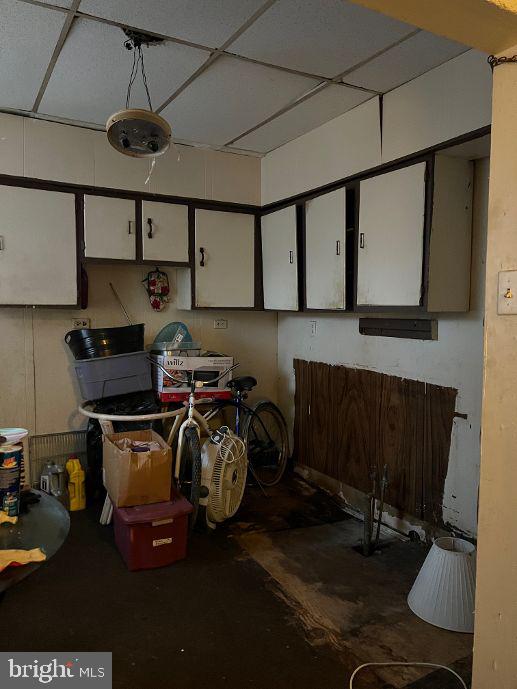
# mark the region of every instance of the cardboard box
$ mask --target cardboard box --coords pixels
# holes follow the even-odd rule
[[[105,436],[103,446],[103,462],[104,482],[109,495],[114,505],[118,507],[125,507],[169,501],[171,493],[172,461],[172,450],[159,435],[151,430],[141,430],[116,433]],[[160,450],[144,452],[123,451],[113,442],[123,438],[141,441],[155,441],[161,446]]]
[[[233,357],[196,357],[179,355],[171,356],[152,354],[152,359],[161,365],[172,375],[178,378],[185,378],[185,371],[194,371],[195,380],[211,380],[233,365]],[[161,401],[166,402],[180,402],[188,399],[189,389],[187,385],[181,386],[177,385],[169,378],[163,372],[158,366],[152,366],[153,372],[153,386]],[[231,392],[227,386],[231,376],[231,371],[213,386],[207,386],[196,390],[196,398],[208,397],[217,399],[231,398]]]

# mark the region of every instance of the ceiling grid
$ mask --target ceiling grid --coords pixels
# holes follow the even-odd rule
[[[175,139],[215,148],[263,154],[345,112],[374,96],[382,94],[461,54],[467,47],[342,0],[237,0],[109,0],[0,0],[3,21],[0,25],[0,44],[4,50],[3,70],[0,74],[0,94],[10,94],[0,105],[0,110],[101,128],[111,112],[122,106],[130,65],[123,46],[123,26],[162,38],[164,44],[147,49],[145,55],[151,93],[159,111],[171,123]],[[142,90],[136,89],[134,107],[144,106]]]

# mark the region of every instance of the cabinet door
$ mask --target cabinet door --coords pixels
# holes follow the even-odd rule
[[[340,189],[334,192],[312,199],[306,203],[306,307],[314,309],[345,309],[345,250],[346,228],[346,189]]]
[[[372,306],[416,306],[420,304],[422,289],[422,270],[424,234],[426,162],[422,162],[365,180],[360,183],[359,218],[359,240],[357,278],[357,304]]]
[[[136,260],[135,211],[135,202],[131,200],[108,197],[85,195],[84,224],[85,257]]]
[[[261,223],[264,296],[264,308],[275,310],[298,310],[299,306],[298,293],[298,283],[296,213],[296,206],[291,206],[284,209],[262,216]]]
[[[173,262],[188,263],[188,209],[187,205],[182,205],[144,201],[142,205],[142,229],[143,259],[161,262]]]
[[[77,305],[77,264],[75,198],[74,194],[0,186],[0,206],[2,210],[0,218],[0,304],[18,305]]]
[[[254,238],[255,217],[249,214],[203,210],[197,209],[196,214],[195,237],[195,304],[199,307],[230,307],[253,308],[255,303]]]

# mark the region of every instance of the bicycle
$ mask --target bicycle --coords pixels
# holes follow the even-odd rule
[[[207,385],[214,385],[239,365],[234,365],[215,378],[207,381],[195,380],[195,372],[186,372],[186,377],[182,379],[175,377],[158,363],[153,361],[167,376],[177,384],[190,386],[188,400],[178,409],[143,415],[113,415],[98,413],[89,408],[92,403],[86,402],[79,406],[79,411],[87,417],[98,420],[104,435],[113,433],[113,422],[173,420],[166,442],[171,447],[177,436],[174,470],[174,479],[179,489],[189,500],[194,508],[189,520],[191,533],[197,520],[201,493],[208,488],[201,486],[201,433],[210,438],[213,432],[210,421],[226,408],[231,407],[236,409],[235,433],[242,438],[247,448],[250,472],[261,486],[272,486],[279,482],[286,468],[288,453],[288,440],[286,424],[280,411],[271,401],[261,400],[251,407],[246,404],[247,394],[258,382],[249,376],[234,379],[228,383],[234,398],[215,402],[208,398],[196,398],[196,391]],[[110,523],[112,514],[111,500],[107,494],[100,521],[104,524]],[[200,404],[213,404],[203,415],[196,408]],[[275,430],[267,420],[269,415],[276,423],[276,433],[270,432]]]
[[[289,454],[288,434],[285,420],[279,408],[272,402],[266,399],[259,400],[252,406],[246,404],[247,395],[257,384],[257,380],[250,375],[231,379],[228,384],[233,396],[231,400],[217,400],[205,415],[205,419],[209,421],[230,408],[235,411],[234,429],[236,434],[244,440],[247,448],[250,473],[261,487],[270,487],[276,485],[281,479],[285,471]]]
[[[233,366],[214,379],[204,382],[194,380],[194,376],[190,376],[189,384],[191,389],[187,402],[178,409],[151,414],[137,415],[125,415],[98,413],[91,410],[92,402],[84,402],[78,408],[80,413],[87,417],[98,421],[104,436],[114,434],[113,422],[124,422],[163,421],[167,419],[174,419],[173,423],[167,438],[167,443],[170,447],[178,434],[174,470],[174,477],[176,484],[180,490],[189,500],[194,508],[190,516],[190,531],[197,520],[201,482],[201,458],[200,435],[203,430],[209,437],[212,431],[204,417],[195,409],[195,405],[206,401],[206,399],[196,399],[196,389],[202,388],[206,384],[215,384],[237,366]],[[113,506],[108,494],[105,501],[100,520],[103,525],[111,522]],[[163,368],[165,374],[176,382],[186,383],[176,378]],[[190,490],[185,489],[186,485],[190,486]],[[188,476],[188,467],[190,467],[190,476]],[[161,368],[160,364],[154,363]]]

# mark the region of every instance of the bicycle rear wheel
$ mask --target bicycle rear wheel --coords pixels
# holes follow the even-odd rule
[[[242,429],[242,436],[247,445],[248,459],[253,470],[252,472],[257,481],[264,486],[273,486],[281,480],[285,470],[289,453],[287,428],[283,415],[275,404],[266,400],[255,404],[247,414]]]
[[[189,500],[193,507],[193,510],[189,518],[189,535],[193,532],[194,527],[196,523],[199,509],[199,504],[201,480],[201,452],[199,436],[195,427],[187,427],[184,432],[179,483],[180,492]]]

